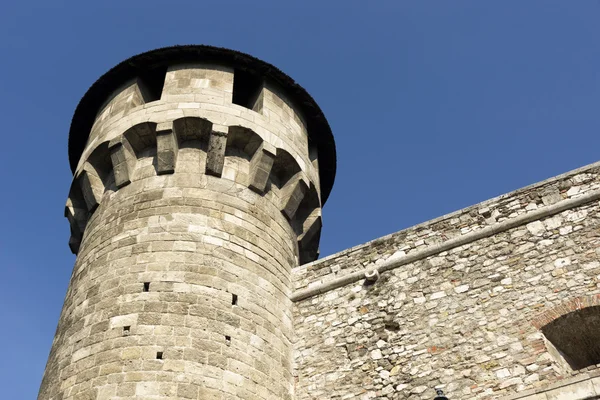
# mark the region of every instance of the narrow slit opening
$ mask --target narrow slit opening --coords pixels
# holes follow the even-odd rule
[[[236,294],[232,294],[232,305],[237,305],[238,301],[238,296]]]
[[[150,282],[144,282],[143,287],[143,292],[149,292],[150,284]]]
[[[225,335],[226,346],[227,345],[228,347],[231,343],[231,336],[227,335]]]
[[[157,352],[156,357],[156,359],[161,360],[163,359],[163,352]]]

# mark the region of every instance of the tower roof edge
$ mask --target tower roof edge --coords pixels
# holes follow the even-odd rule
[[[98,111],[113,91],[128,81],[154,69],[180,63],[193,62],[212,62],[251,71],[279,85],[287,93],[303,115],[306,121],[309,140],[316,144],[319,156],[319,172],[321,185],[322,203],[326,201],[334,183],[336,168],[336,154],[334,138],[329,124],[317,103],[306,90],[286,74],[274,66],[248,54],[229,49],[205,45],[179,45],[152,50],[136,55],[123,61],[111,69],[94,82],[79,102],[72,119],[69,134],[68,148],[70,167],[74,172],[85,146]]]

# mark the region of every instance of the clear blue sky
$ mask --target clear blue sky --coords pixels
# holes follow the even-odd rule
[[[0,7],[0,93],[2,182],[0,243],[1,399],[35,399],[74,261],[67,245],[69,228],[62,212],[71,178],[67,160],[67,137],[71,116],[80,97],[99,76],[120,61],[140,52],[167,45],[197,43],[228,47],[252,54],[277,66],[303,85],[321,106],[332,127],[337,144],[338,168],[336,183],[324,212],[324,229],[320,246],[325,256],[569,170],[600,160],[600,3],[596,1],[348,1],[302,1],[293,6],[283,1],[51,1],[37,2],[5,1]]]

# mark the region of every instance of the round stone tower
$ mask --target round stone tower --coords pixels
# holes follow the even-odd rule
[[[88,90],[75,111],[69,135],[69,157],[74,176],[65,211],[71,227],[70,247],[77,256],[38,399],[290,399],[294,396],[291,368],[292,313],[290,268],[317,258],[321,224],[321,208],[330,193],[335,174],[335,147],[330,128],[319,107],[304,89],[275,67],[241,52],[205,46],[175,46],[137,55],[111,69]]]

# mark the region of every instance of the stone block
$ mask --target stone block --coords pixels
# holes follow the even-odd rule
[[[546,400],[565,400],[584,399],[591,398],[597,394],[594,388],[594,386],[590,379],[585,381],[577,382],[560,387],[546,392]]]
[[[303,173],[299,172],[288,180],[288,182],[281,188],[280,192],[282,208],[281,209],[284,214],[287,218],[292,219],[296,212],[308,189],[307,180]]]
[[[275,157],[275,153],[272,151],[267,149],[265,145],[261,145],[257,151],[254,154],[250,162],[250,168],[249,187],[259,193],[264,193],[271,171]]]
[[[101,201],[102,196],[104,187],[102,182],[99,177],[95,174],[84,170],[81,174],[78,179],[85,202],[88,210],[91,214],[97,208]]]
[[[156,137],[157,143],[157,174],[171,174],[175,172],[175,167],[177,162],[177,158],[179,150],[178,141],[172,129],[171,124],[159,124],[157,127]]]
[[[112,141],[109,146],[115,181],[117,188],[120,188],[127,185],[131,183],[129,175],[130,166],[133,160],[128,160],[125,148],[120,140]]]
[[[207,174],[219,177],[222,175],[223,168],[227,139],[228,128],[220,125],[213,125],[209,139],[207,156],[205,169]]]

